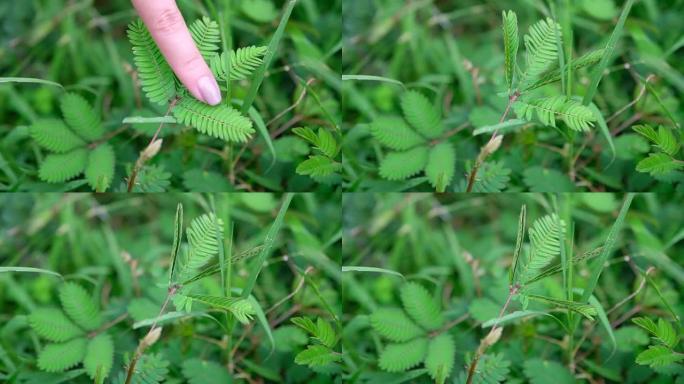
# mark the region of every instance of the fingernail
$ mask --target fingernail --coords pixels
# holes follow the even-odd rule
[[[197,84],[199,91],[205,102],[211,105],[218,105],[221,101],[221,96],[220,91],[216,82],[212,77],[208,76],[203,76],[198,80]]]

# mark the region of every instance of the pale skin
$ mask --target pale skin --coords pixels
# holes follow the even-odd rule
[[[165,58],[180,81],[191,93],[197,99],[211,105],[218,105],[221,101],[221,94],[217,82],[193,41],[186,24],[174,0],[132,0],[133,5],[150,32]]]

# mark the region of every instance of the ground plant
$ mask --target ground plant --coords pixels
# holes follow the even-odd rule
[[[588,191],[666,191],[680,188],[682,173],[681,93],[684,86],[682,71],[682,28],[673,21],[684,13],[683,1],[485,1],[383,1],[375,2],[351,1],[343,13],[344,45],[343,65],[344,127],[343,159],[346,189],[357,191],[386,191],[489,192],[512,191],[555,192]]]
[[[37,1],[3,2],[0,11],[3,31],[0,46],[0,191],[79,191],[150,192],[177,191],[217,192],[235,190],[309,191],[338,189],[340,184],[340,152],[339,65],[341,57],[340,1],[285,0],[179,1],[179,6],[199,51],[219,82],[223,101],[215,107],[196,100],[177,79],[129,1]],[[315,143],[295,131],[317,133]]]
[[[345,196],[342,268],[344,380],[356,383],[403,382],[432,383],[579,383],[583,382],[680,383],[684,378],[681,336],[683,308],[681,301],[683,278],[681,218],[672,223],[674,202],[654,194],[531,194],[487,195],[380,194],[366,193]]]
[[[136,383],[297,382],[332,383],[339,371],[340,351],[339,261],[340,245],[339,197],[331,196],[256,193],[201,195],[170,194],[131,198],[121,195],[58,194],[37,195],[13,194],[3,196],[0,281],[0,381],[11,383]]]

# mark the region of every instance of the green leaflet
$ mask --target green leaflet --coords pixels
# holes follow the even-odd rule
[[[219,24],[205,16],[200,19],[196,19],[189,27],[189,30],[194,41],[204,59],[207,61],[216,56],[216,52],[219,48],[220,38]]]
[[[451,336],[447,333],[443,333],[432,339],[429,344],[425,361],[425,365],[430,376],[439,384],[443,384],[450,375],[454,365],[455,353],[455,345]]]
[[[572,99],[569,99],[564,96],[554,96],[527,100],[520,100],[514,104],[513,109],[518,117],[530,121],[534,120],[535,118],[545,125],[555,127],[557,118],[561,120],[570,128],[576,131],[588,131],[594,124],[596,117],[591,109]]]
[[[400,372],[416,366],[424,360],[428,345],[428,340],[425,338],[418,338],[406,343],[398,344],[388,344],[381,353],[379,359],[379,365],[381,369],[390,372]]]
[[[30,325],[38,335],[50,341],[57,342],[62,342],[70,340],[78,336],[81,336],[85,333],[67,317],[62,310],[55,308],[38,308],[27,317]]]
[[[322,345],[309,345],[306,349],[298,353],[295,357],[294,361],[296,364],[307,365],[311,367],[318,366],[323,366],[342,359],[341,355]]]
[[[646,350],[640,353],[635,360],[636,363],[642,365],[648,365],[653,368],[662,367],[684,360],[684,354],[677,353],[666,347],[661,345],[651,346]]]
[[[632,319],[632,322],[647,331],[659,342],[670,348],[674,348],[679,342],[679,337],[673,326],[667,321],[659,317],[657,324],[649,318],[643,317],[639,317]]]
[[[139,19],[130,23],[127,32],[129,41],[131,42],[134,59],[141,85],[148,99],[154,103],[161,105],[165,105],[176,95],[176,79],[170,67],[163,57],[157,46],[142,21]]]
[[[574,71],[598,63],[601,59],[604,53],[604,49],[599,49],[587,53],[579,58],[573,60],[570,70]],[[553,68],[541,75],[538,81],[528,86],[524,91],[529,91],[561,80],[561,75],[560,68]]]
[[[146,353],[141,357],[136,366],[137,374],[133,376],[131,384],[157,384],[162,382],[167,378],[169,362],[162,358],[161,354],[156,354]],[[124,384],[126,373],[121,371],[114,382],[116,384]]]
[[[513,80],[515,72],[519,42],[519,37],[517,15],[512,11],[503,11],[502,16],[503,20],[502,24],[503,28],[504,48],[504,69],[506,81],[509,91],[513,88]]]
[[[574,377],[567,368],[557,362],[533,358],[535,359],[526,360],[523,365],[525,376],[529,379],[529,383],[534,384],[546,384],[550,383],[559,384],[575,384],[576,382]]]
[[[404,342],[425,334],[425,331],[414,323],[405,313],[402,309],[396,308],[382,308],[377,310],[370,315],[370,322],[375,331],[389,340],[396,342]]]
[[[229,77],[231,81],[244,80],[251,76],[259,66],[263,64],[263,57],[267,51],[267,47],[261,46],[249,46],[236,49],[237,51],[231,50],[227,56],[225,51],[219,55],[215,55],[211,58],[210,65],[212,71],[217,78],[225,81]]]
[[[455,169],[456,155],[453,146],[448,142],[442,142],[431,148],[428,157],[427,163],[425,167],[425,173],[431,185],[439,192],[444,192],[447,186],[451,184],[453,178],[455,173]]]
[[[522,75],[520,81],[520,88],[525,89],[539,79],[540,75],[544,73],[552,65],[558,60],[558,47],[556,41],[556,36],[561,34],[559,26],[552,19],[548,18],[538,22],[531,26],[527,34],[523,38],[526,50],[526,70]]]
[[[650,155],[638,163],[636,169],[639,172],[649,173],[654,176],[665,174],[684,168],[684,163],[678,161],[664,153],[655,153]]]
[[[328,176],[341,170],[342,165],[334,161],[327,157],[319,155],[314,155],[299,164],[296,169],[297,174],[308,175],[314,178]]]
[[[97,192],[103,192],[110,187],[114,176],[115,156],[112,147],[106,143],[101,144],[90,152],[87,165],[85,169],[85,176],[90,186]]]
[[[43,370],[49,372],[60,372],[70,368],[80,363],[85,355],[87,342],[86,338],[79,338],[60,344],[49,344],[39,353],[38,360],[38,367]]]
[[[99,334],[90,340],[87,346],[83,363],[86,370],[91,379],[95,379],[97,377],[107,377],[112,367],[113,361],[114,347],[111,337],[107,334]]]
[[[391,152],[387,154],[380,164],[380,175],[384,178],[390,180],[403,180],[417,174],[423,170],[428,160],[428,149],[422,146],[421,147],[417,147],[404,152]]]
[[[371,134],[383,145],[391,149],[398,150],[406,150],[421,144],[425,143],[425,139],[410,128],[402,118],[394,116],[388,116],[386,117],[380,117],[371,123],[370,128]]]
[[[87,141],[93,141],[99,139],[104,133],[104,129],[99,116],[88,102],[84,98],[77,94],[73,93],[66,93],[61,99],[60,105],[65,121],[74,132]]]
[[[29,128],[31,135],[38,145],[53,152],[62,153],[68,152],[76,148],[84,146],[86,142],[74,133],[66,126],[62,120],[51,118],[37,120]]]
[[[88,151],[83,148],[78,148],[66,153],[48,155],[40,165],[39,172],[39,178],[44,181],[54,183],[63,182],[72,178],[82,173],[87,165],[88,155]]]
[[[202,133],[230,142],[235,142],[242,143],[250,139],[254,131],[251,120],[245,117],[238,111],[227,105],[223,104],[215,106],[211,106],[190,97],[185,97],[174,107],[173,112],[179,123],[191,126],[195,128]]]
[[[87,330],[91,331],[100,327],[103,321],[98,307],[94,300],[86,291],[83,287],[75,283],[67,282],[62,285],[59,292],[60,300],[67,315],[77,324]]]
[[[235,297],[226,297],[203,295],[187,295],[188,298],[216,308],[227,310],[233,314],[237,320],[244,324],[248,323],[252,320],[252,316],[255,314],[255,310],[249,300]]]
[[[557,307],[575,312],[580,314],[588,319],[593,321],[595,316],[597,315],[597,311],[595,307],[591,305],[578,302],[564,300],[548,297],[536,295],[525,295],[526,297],[535,301],[542,302],[548,304],[553,305]]]
[[[406,311],[419,325],[427,329],[432,330],[439,329],[444,323],[444,318],[437,300],[421,285],[412,281],[403,285],[400,292],[401,300]]]
[[[182,370],[183,376],[187,379],[189,384],[201,384],[224,383],[231,383],[232,379],[227,370],[216,362],[203,360],[198,358],[194,358],[183,361],[182,365]]]
[[[219,242],[223,240],[223,222],[218,220],[219,233],[216,230],[217,219],[213,213],[211,214],[204,214],[192,220],[189,226],[186,230],[186,235],[190,247],[188,257],[184,267],[188,271],[195,271],[206,265],[209,260],[218,254],[219,246]]]
[[[402,94],[401,101],[401,105],[406,121],[419,133],[429,138],[435,138],[440,136],[443,132],[443,128],[440,110],[433,105],[424,95],[416,91],[407,91]],[[398,150],[403,148],[394,148]]]
[[[523,283],[528,281],[538,274],[541,269],[545,267],[556,257],[560,255],[561,240],[565,231],[565,223],[557,218],[556,214],[544,216],[536,220],[529,229],[528,233],[530,240],[530,248],[529,256],[519,260],[520,266],[520,272],[518,282]]]

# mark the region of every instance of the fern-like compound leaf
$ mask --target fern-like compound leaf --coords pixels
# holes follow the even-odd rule
[[[311,367],[322,366],[341,360],[342,356],[338,353],[336,353],[329,348],[322,345],[309,345],[306,349],[300,352],[296,355],[294,360],[296,364],[307,365]]]
[[[100,117],[93,108],[84,98],[77,94],[73,93],[66,93],[61,100],[60,106],[65,120],[68,125],[74,132],[87,141],[94,141],[101,137],[104,133],[104,129]]]
[[[443,131],[443,127],[440,110],[431,103],[422,93],[415,91],[405,91],[401,98],[401,104],[405,119],[419,133],[429,138],[435,138],[441,135]]]
[[[556,36],[561,34],[559,25],[551,19],[547,18],[536,23],[530,27],[528,34],[524,36],[524,42],[526,50],[526,69],[521,79],[521,89],[527,88],[529,84],[536,82],[541,74],[548,70],[551,65],[558,60],[558,48],[556,40]]]
[[[490,355],[488,354],[481,357],[473,378],[472,384],[495,384],[504,382],[509,376],[511,362],[504,359],[504,353],[500,353],[498,354]],[[465,375],[458,383],[465,383]]]
[[[592,51],[572,61],[571,67],[573,71],[596,64],[600,61],[604,54],[604,49],[597,49],[599,50]],[[561,80],[561,73],[560,68],[556,67],[547,71],[540,76],[539,80],[528,86],[524,91],[528,91],[550,84],[557,82]]]
[[[448,142],[442,142],[430,149],[427,163],[425,167],[425,173],[431,185],[439,192],[444,192],[451,183],[455,172],[456,155],[453,146]]]
[[[97,376],[103,378],[108,376],[112,367],[113,361],[114,346],[111,338],[107,333],[102,333],[91,339],[88,343],[83,363],[86,370],[91,379],[95,379]]]
[[[240,298],[232,297],[231,298],[218,296],[200,295],[187,295],[187,297],[191,299],[213,307],[229,311],[234,315],[237,320],[244,324],[249,323],[256,311],[252,304],[249,300]]]
[[[673,326],[668,322],[662,318],[658,319],[658,323],[656,323],[651,319],[643,317],[640,317],[632,319],[633,323],[646,330],[659,342],[670,348],[674,348],[679,342],[679,337]]]
[[[404,150],[409,149],[421,144],[425,143],[425,139],[410,128],[403,119],[393,116],[381,117],[372,122],[370,126],[371,134],[383,145],[389,148],[397,150]]]
[[[642,160],[637,164],[636,169],[639,172],[649,173],[654,176],[666,174],[684,168],[684,164],[677,161],[665,153],[654,153]]]
[[[423,170],[427,162],[428,156],[428,149],[422,146],[403,152],[392,152],[387,154],[380,164],[380,168],[379,172],[382,177],[388,180],[403,180],[416,174]]]
[[[525,282],[529,281],[538,274],[540,270],[547,266],[556,256],[560,255],[561,242],[565,231],[565,224],[556,214],[548,215],[536,220],[528,230],[531,247],[528,258],[523,257],[519,260],[521,264],[520,282]]]
[[[336,343],[337,336],[331,324],[322,318],[318,317],[316,324],[317,329],[315,338],[324,345],[329,348],[333,348]]]
[[[517,59],[517,55],[519,46],[519,37],[517,15],[512,11],[502,11],[503,24],[503,29],[505,60],[504,64],[506,83],[510,91],[513,86],[513,81]]]
[[[645,137],[650,141],[661,151],[671,156],[675,156],[679,152],[681,145],[676,138],[672,130],[664,126],[660,126],[657,131],[652,127],[648,125],[639,125],[633,127],[633,130]]]
[[[166,105],[169,101],[176,93],[176,79],[169,65],[165,60],[156,44],[145,26],[139,18],[130,24],[128,30],[128,37],[133,47],[134,61],[138,71],[138,75],[141,85],[149,100],[160,105]]]
[[[487,162],[482,165],[473,186],[472,191],[476,193],[497,193],[502,191],[509,185],[511,170],[505,167],[505,163],[502,161],[495,161],[493,162]]]
[[[41,146],[53,152],[62,153],[70,151],[76,148],[84,146],[86,142],[74,133],[66,126],[62,120],[51,118],[38,120],[30,126],[29,131],[34,140]]]
[[[679,361],[684,361],[684,354],[677,353],[666,347],[661,345],[654,346],[650,346],[647,350],[640,353],[635,360],[636,363],[642,365],[648,365],[654,368],[663,367]]]
[[[165,380],[168,373],[168,368],[169,362],[162,358],[161,354],[155,354],[145,353],[139,360],[135,367],[135,371],[130,384],[157,384],[162,382]],[[125,384],[126,376],[126,372],[122,370],[113,382],[115,384]]]
[[[318,155],[314,155],[299,164],[296,169],[296,172],[301,175],[308,175],[312,177],[323,177],[328,176],[340,170],[341,168],[341,164],[336,162],[325,156]]]
[[[90,152],[87,165],[85,169],[85,177],[91,187],[98,192],[105,192],[111,185],[114,175],[115,156],[112,147],[106,143],[101,144]]]
[[[182,372],[184,376],[189,384],[201,384],[224,383],[229,383],[234,382],[226,369],[216,362],[203,360],[196,358],[184,360],[182,367]]]
[[[565,122],[567,126],[576,131],[588,131],[594,124],[596,117],[591,109],[572,99],[569,99],[563,96],[555,96],[526,100],[520,100],[514,104],[514,110],[518,117],[531,121],[536,117],[543,125],[556,127],[556,119],[560,119]]]
[[[187,271],[197,271],[208,263],[213,256],[218,255],[219,243],[223,238],[223,222],[217,219],[214,214],[204,214],[192,220],[186,231],[186,236],[190,246],[189,256],[184,266]],[[218,223],[219,233],[216,232],[217,225]]]
[[[597,315],[597,311],[595,307],[591,305],[578,302],[558,299],[537,295],[533,295],[529,294],[525,296],[529,299],[558,307],[559,308],[575,312],[584,316],[588,319],[593,321],[595,316]]]
[[[417,325],[406,315],[404,311],[398,308],[382,308],[377,310],[370,315],[370,322],[375,331],[389,340],[396,342],[405,342],[425,334],[425,331]]]
[[[381,369],[390,372],[401,372],[416,366],[424,360],[427,351],[428,343],[427,338],[417,338],[406,343],[398,344],[388,344],[381,353],[379,359],[379,365]]]
[[[57,342],[62,342],[67,341],[84,334],[84,332],[68,318],[60,309],[54,308],[38,308],[27,317],[30,325],[38,335],[50,341]]]
[[[58,344],[49,344],[38,354],[38,367],[42,370],[49,372],[60,372],[70,368],[80,363],[83,359],[86,352],[86,348],[87,342],[86,338],[78,338],[67,342]]]
[[[174,107],[173,112],[179,123],[192,126],[202,133],[231,142],[236,142],[240,143],[245,142],[250,138],[254,131],[251,120],[245,117],[237,110],[227,105],[223,104],[215,106],[211,106],[190,97],[185,97]]]
[[[208,61],[216,55],[219,48],[220,36],[219,25],[214,21],[204,16],[203,18],[195,20],[189,27],[192,38],[204,59]]]
[[[64,182],[82,173],[86,166],[88,158],[88,151],[84,148],[78,148],[66,153],[52,154],[45,157],[39,168],[39,178],[44,181],[52,183]]]
[[[455,345],[451,336],[447,333],[443,333],[432,339],[429,344],[425,360],[425,366],[427,369],[429,374],[437,384],[443,384],[450,375],[454,365],[455,353]]]
[[[213,56],[210,62],[210,66],[217,79],[226,80],[229,76],[231,80],[244,80],[251,76],[263,62],[263,57],[267,51],[267,47],[259,46],[249,46],[236,49],[237,51],[231,50],[227,56],[225,51],[219,55]]]
[[[60,287],[59,294],[63,309],[70,318],[78,325],[87,330],[95,330],[102,325],[102,317],[98,307],[92,296],[88,294],[84,288],[78,284],[71,282],[67,282]]]
[[[440,306],[435,298],[428,293],[427,289],[417,283],[411,282],[403,285],[400,292],[401,299],[405,310],[419,325],[429,330],[434,330],[440,328],[444,323],[444,318],[440,309]]]

